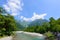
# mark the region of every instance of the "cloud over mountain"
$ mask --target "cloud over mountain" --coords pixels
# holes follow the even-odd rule
[[[21,16],[21,19],[27,21],[33,21],[37,19],[44,19],[44,18],[47,14],[46,13],[42,14],[38,14],[34,12],[32,17],[31,18],[27,18],[23,16]]]

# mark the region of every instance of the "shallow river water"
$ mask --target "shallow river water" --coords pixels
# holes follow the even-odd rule
[[[13,39],[16,40],[44,40],[44,37],[34,36],[22,33],[17,33],[15,38]]]

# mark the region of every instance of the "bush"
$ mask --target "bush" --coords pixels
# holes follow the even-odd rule
[[[49,31],[44,34],[46,37],[46,39],[50,40],[54,40],[54,38],[55,36]]]

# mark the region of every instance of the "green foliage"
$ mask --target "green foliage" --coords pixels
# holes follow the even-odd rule
[[[5,35],[9,36],[13,33],[12,32],[16,30],[16,25],[14,17],[8,14],[7,14],[7,13],[4,9],[0,7],[0,14],[1,12],[0,17],[0,36],[4,36]],[[1,15],[4,13],[8,15]]]
[[[55,36],[49,31],[43,34],[46,35],[48,37],[50,37]]]
[[[53,17],[51,17],[49,22],[44,22],[43,25],[39,26],[41,25],[31,26],[27,27],[25,30],[25,31],[32,32],[43,33],[41,34],[48,32],[48,31],[56,33],[54,32],[60,32],[60,19],[59,17],[56,21]]]
[[[5,9],[1,7],[0,8],[0,14],[3,14],[7,13]]]
[[[24,30],[25,27],[21,25],[20,21],[18,21],[16,20],[17,31],[21,31]]]
[[[25,31],[32,32],[42,33],[42,34],[48,31],[48,30],[50,26],[48,22],[45,22],[43,25],[39,26],[40,25],[34,26],[30,27],[32,26],[30,26],[25,29]]]
[[[54,40],[55,39],[53,34],[52,33],[48,31],[49,32],[47,32],[43,35],[47,36],[47,39],[52,40]]]
[[[52,16],[49,21],[50,22],[44,22],[43,25],[39,26],[41,25],[31,26],[28,27],[24,30],[30,32],[35,32],[43,34],[48,37],[46,38],[49,40],[54,40],[57,34],[54,33],[60,32],[60,19],[59,17],[56,21]]]
[[[56,20],[55,19],[51,17],[50,20],[49,24],[50,22],[50,31],[55,32],[60,32],[60,18]]]

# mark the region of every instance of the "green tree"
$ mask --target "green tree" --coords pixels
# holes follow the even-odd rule
[[[4,11],[6,10],[1,7],[0,8],[0,36],[7,35],[11,35],[13,31],[17,30],[16,29],[16,25],[14,17],[9,14],[6,13],[8,12]],[[3,14],[7,14],[8,15],[3,15]]]
[[[50,31],[55,31],[56,20],[52,17],[50,19],[50,23],[49,21],[50,25]]]
[[[2,7],[0,7],[0,14],[4,14],[7,13],[6,10]]]

